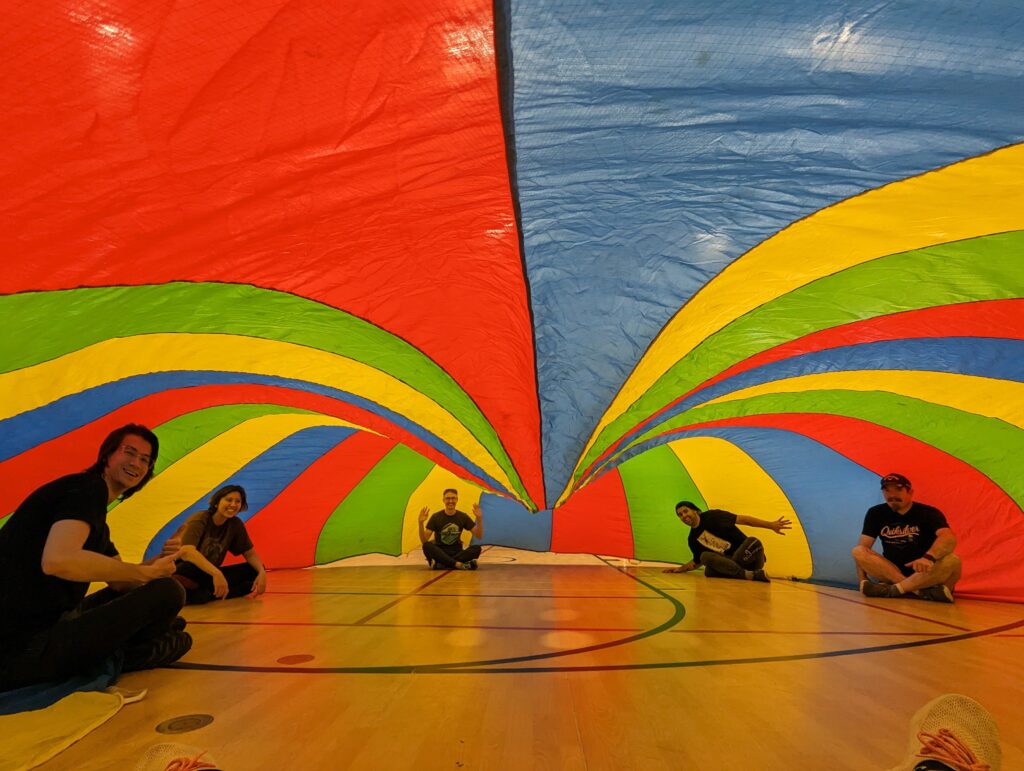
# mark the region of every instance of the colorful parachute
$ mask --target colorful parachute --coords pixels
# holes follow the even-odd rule
[[[852,582],[851,557],[866,507],[879,501],[877,476],[895,470],[912,478],[918,498],[943,508],[959,538],[968,595],[1024,601],[1024,184],[1024,47],[1018,10],[1006,4],[885,4],[868,7],[708,2],[566,3],[424,0],[414,3],[295,0],[18,5],[0,34],[5,52],[0,289],[0,517],[40,483],[90,464],[101,437],[126,421],[154,426],[163,444],[154,482],[110,513],[115,540],[127,558],[148,553],[228,480],[247,486],[249,529],[271,567],[304,566],[369,552],[398,553],[417,547],[416,513],[451,485],[485,511],[485,543],[685,562],[690,556],[672,505],[679,500],[797,523],[786,539],[768,535],[769,573]]]

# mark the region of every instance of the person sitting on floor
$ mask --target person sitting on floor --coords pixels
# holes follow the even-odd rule
[[[248,534],[244,522],[236,516],[247,508],[246,492],[242,486],[229,484],[219,489],[211,496],[208,508],[189,517],[177,534],[165,545],[164,550],[180,548],[179,559],[174,577],[186,588],[187,604],[203,604],[215,599],[228,599],[246,595],[254,597],[264,593],[267,583],[266,570]],[[246,562],[221,568],[227,552],[244,557]]]
[[[462,548],[461,535],[464,530],[470,531],[475,538],[480,539],[483,535],[482,511],[478,503],[473,504],[473,518],[456,509],[459,494],[453,487],[443,490],[444,509],[430,515],[428,506],[422,509],[419,516],[419,535],[424,553],[431,568],[438,569],[464,569],[475,570],[482,549],[478,544]]]
[[[182,587],[170,577],[174,570],[174,553],[140,564],[124,563],[111,540],[107,519],[107,505],[141,490],[152,476],[160,444],[151,429],[131,423],[110,433],[100,446],[97,461],[84,472],[68,475],[47,483],[29,495],[0,530],[0,692],[44,682],[63,681],[92,671],[114,654],[120,654],[123,672],[162,666],[176,661],[190,649],[192,641],[179,614],[185,598]],[[86,597],[90,582],[106,583],[108,587]]]
[[[961,561],[954,552],[957,540],[943,513],[934,507],[915,501],[910,479],[900,474],[889,474],[881,479],[881,487],[885,502],[869,509],[866,513],[859,542],[852,552],[862,593],[869,597],[882,598],[908,597],[947,603],[953,603],[953,590],[961,575]],[[879,554],[872,548],[876,539],[881,537],[883,554]]]
[[[701,565],[705,566],[705,576],[711,578],[716,577],[742,579],[766,582],[770,581],[764,570],[766,559],[763,546],[760,540],[754,537],[749,537],[738,528],[738,524],[772,530],[781,535],[786,535],[783,531],[791,527],[791,521],[781,517],[775,521],[768,521],[745,515],[737,515],[727,511],[713,509],[703,512],[691,501],[682,501],[676,505],[676,514],[680,521],[691,528],[687,541],[694,558],[689,563],[665,570],[672,573],[685,572],[697,569]]]

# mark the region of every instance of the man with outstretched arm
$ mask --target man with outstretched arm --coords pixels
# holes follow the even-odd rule
[[[431,514],[428,507],[424,507],[419,514],[419,535],[424,553],[431,568],[442,569],[476,570],[478,566],[477,562],[482,548],[477,544],[462,548],[461,535],[464,530],[470,531],[475,538],[480,539],[483,535],[482,511],[478,503],[473,503],[473,518],[457,509],[458,495],[456,488],[448,488],[443,491],[444,509]]]
[[[691,501],[682,501],[676,505],[676,514],[680,521],[691,528],[687,541],[694,558],[690,562],[664,571],[668,573],[688,572],[704,565],[706,577],[732,578],[768,582],[769,578],[763,569],[766,561],[763,545],[759,539],[745,535],[736,525],[769,529],[781,535],[791,527],[791,521],[781,517],[773,522],[745,515],[737,515],[727,511],[714,509],[703,512]]]
[[[178,614],[186,598],[183,588],[172,578],[175,555],[165,555],[143,564],[124,563],[110,539],[106,507],[117,498],[126,498],[143,487],[152,476],[158,452],[158,439],[147,427],[130,424],[113,431],[101,445],[96,463],[84,472],[64,476],[37,489],[17,508],[0,532],[0,691],[43,682],[59,681],[91,672],[113,653],[122,653],[124,672],[159,666],[175,661],[188,651],[192,642]],[[107,583],[108,587],[86,598],[90,582]]]
[[[881,489],[886,502],[875,506],[867,511],[858,545],[852,551],[862,594],[877,598],[915,598],[947,603],[953,603],[953,590],[961,575],[961,561],[954,552],[957,540],[943,513],[934,507],[915,501],[910,479],[901,474],[892,473],[881,478]],[[882,539],[882,555],[872,548],[877,538]]]

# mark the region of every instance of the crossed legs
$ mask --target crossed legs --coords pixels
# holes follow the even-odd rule
[[[894,585],[899,585],[903,593],[916,591],[932,586],[943,584],[952,592],[961,575],[962,567],[960,558],[954,554],[947,555],[936,561],[930,571],[912,574],[907,576],[894,564],[872,549],[858,544],[851,552],[856,564],[858,580],[862,581],[872,578]]]

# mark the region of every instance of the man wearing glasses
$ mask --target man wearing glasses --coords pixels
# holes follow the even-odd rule
[[[37,489],[17,508],[0,532],[0,691],[92,673],[112,654],[121,652],[124,672],[154,667],[174,662],[188,651],[192,642],[178,614],[185,600],[184,589],[172,578],[175,555],[166,555],[142,564],[123,563],[111,540],[106,520],[108,504],[138,492],[151,479],[159,448],[157,437],[145,426],[130,424],[113,431],[100,446],[96,463],[83,472],[64,476]],[[86,598],[90,582],[105,582],[108,587]]]
[[[481,548],[478,544],[463,548],[461,537],[463,531],[470,531],[475,538],[479,539],[483,537],[482,511],[479,504],[473,503],[473,518],[457,509],[458,493],[453,487],[444,490],[442,495],[444,509],[431,515],[428,506],[422,509],[418,519],[419,534],[424,554],[431,568],[442,569],[476,570]]]

